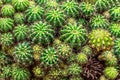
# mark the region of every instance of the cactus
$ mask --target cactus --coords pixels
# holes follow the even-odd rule
[[[51,67],[55,65],[55,66],[58,65],[59,61],[59,58],[57,53],[54,47],[50,47],[46,49],[45,49],[41,55],[40,58],[41,63],[46,67]]]
[[[82,48],[82,52],[88,56],[91,56],[92,52],[92,48],[91,48],[87,45]]]
[[[33,47],[33,53],[36,54],[41,54],[43,51],[44,50],[43,47],[38,44],[34,44],[36,45],[33,45],[32,49]]]
[[[93,5],[88,2],[82,2],[80,5],[80,10],[82,15],[86,17],[90,17],[94,15],[95,9],[94,10],[94,5]]]
[[[53,36],[54,31],[51,27],[51,26],[47,24],[40,21],[41,22],[34,23],[32,26],[32,28],[30,32],[30,38],[31,38],[33,42],[37,42],[41,43],[48,44],[51,42],[54,37]]]
[[[87,55],[81,52],[82,53],[80,53],[76,56],[76,60],[80,65],[81,63],[81,65],[86,63],[88,60],[88,59]]]
[[[46,4],[49,0],[35,0],[36,3],[40,5]]]
[[[80,75],[82,71],[82,67],[80,66],[76,63],[71,63],[73,64],[69,65],[68,70],[68,74],[70,75],[74,75],[72,76],[76,75]]]
[[[1,9],[1,12],[2,16],[9,17],[14,16],[12,15],[16,12],[15,11],[12,5],[8,4],[4,5]]]
[[[115,79],[117,76],[119,74],[117,69],[113,67],[106,67],[104,71],[104,73],[108,80],[109,79]]]
[[[13,66],[12,75],[12,79],[15,80],[30,80],[30,72],[23,68],[21,68],[17,66],[15,66],[14,68]]]
[[[34,75],[34,76],[38,77],[42,77],[44,74],[44,73],[43,69],[39,66],[35,66],[32,71],[33,71]]]
[[[119,24],[115,23],[114,23],[109,26],[109,30],[111,33],[113,35],[118,38],[120,37],[120,28]]]
[[[26,25],[22,24],[23,25],[18,25],[14,28],[13,32],[15,37],[18,41],[21,40],[25,40],[27,36],[28,32],[28,29]]]
[[[45,5],[48,10],[51,9],[57,8],[59,5],[56,1],[57,0],[51,0],[47,2],[46,5]]]
[[[25,20],[24,14],[22,13],[15,13],[14,18],[15,23],[18,24],[23,24]]]
[[[33,57],[32,53],[31,55],[32,51],[30,44],[27,42],[22,42],[24,43],[20,43],[15,47],[14,56],[14,57],[16,61],[17,62],[23,65],[27,65],[26,66],[32,63]]]
[[[79,7],[78,3],[72,0],[73,1],[68,0],[62,4],[61,7],[68,16],[72,16],[73,17],[78,16],[79,12]]]
[[[109,10],[110,18],[112,21],[116,21],[119,22],[120,20],[120,7],[114,7]]]
[[[12,0],[12,4],[16,10],[21,11],[26,10],[27,7],[28,9],[29,4],[29,0]]]
[[[13,21],[14,22],[11,18],[0,18],[0,30],[3,32],[7,32],[11,30],[12,30],[12,29],[14,25]]]
[[[57,26],[62,26],[65,21],[65,16],[63,12],[64,11],[62,11],[58,9],[51,9],[53,10],[48,10],[46,14],[46,20],[52,25],[56,27]]]
[[[96,30],[92,30],[89,34],[88,39],[89,37],[89,43],[91,47],[97,49],[97,51],[109,49],[112,47],[114,42],[113,43],[113,38],[112,38],[110,33],[106,30],[102,29],[94,29]]]
[[[30,7],[25,11],[25,16],[28,22],[34,22],[38,20],[41,20],[42,17],[44,12],[43,8],[38,5]]]
[[[105,17],[101,15],[95,15],[92,19],[91,17],[90,24],[91,28],[93,29],[100,28],[107,29],[109,25],[109,23],[107,19],[105,19]]]
[[[120,59],[120,39],[116,39],[114,42],[114,52],[116,56],[118,59],[119,61]]]
[[[74,47],[77,46],[81,46],[81,43],[85,43],[86,37],[87,36],[86,29],[82,28],[82,25],[73,24],[69,24],[67,25],[63,28],[64,29],[60,31],[61,33],[60,39]]]
[[[13,0],[2,0],[3,3],[9,3]]]
[[[13,35],[10,33],[4,33],[3,35],[2,33],[0,40],[2,45],[5,46],[11,46],[13,43],[13,39],[14,41]]]

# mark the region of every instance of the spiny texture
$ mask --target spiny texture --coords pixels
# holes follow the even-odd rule
[[[88,62],[84,65],[82,75],[84,76],[85,80],[98,80],[98,79],[102,73],[103,69],[104,69],[103,64],[96,59],[94,58],[90,58]]]
[[[4,33],[3,35],[2,33],[0,40],[2,45],[5,46],[9,46],[13,44],[13,39],[14,41],[13,35],[10,33]]]
[[[40,5],[46,4],[49,0],[35,0],[36,3]]]
[[[105,76],[109,79],[115,79],[119,73],[118,74],[118,70],[114,67],[106,67],[104,71]]]
[[[53,36],[54,30],[50,27],[52,26],[45,23],[40,21],[41,22],[34,23],[31,28],[30,33],[30,37],[33,42],[37,42],[41,43],[48,44],[52,41],[50,40],[53,40],[54,37]]]
[[[54,27],[59,26],[63,25],[64,22],[65,24],[65,16],[63,12],[64,11],[62,11],[58,9],[54,9],[52,10],[48,10],[46,13],[46,19],[50,24],[56,26]]]
[[[29,5],[29,0],[12,0],[12,4],[16,10],[21,11],[25,10]]]
[[[15,12],[15,11],[12,5],[8,4],[4,5],[1,9],[2,16],[9,17],[11,17]]]
[[[81,51],[88,56],[91,56],[92,54],[92,48],[89,48],[91,47],[87,45],[83,47]]]
[[[110,30],[111,34],[118,38],[120,37],[120,25],[116,23],[112,23],[109,27],[109,32]]]
[[[12,76],[13,80],[29,80],[30,79],[30,75],[29,71],[28,71],[23,68],[21,68],[17,66],[15,66],[12,71]]]
[[[86,17],[92,17],[90,16],[94,15],[95,9],[94,10],[94,5],[91,4],[87,2],[82,2],[80,5],[80,10],[82,15]]]
[[[20,13],[15,13],[14,16],[14,22],[17,24],[23,24],[25,20],[24,14],[19,12]]]
[[[92,29],[101,28],[105,29],[108,28],[109,24],[110,23],[106,20],[108,19],[105,19],[105,17],[101,15],[95,15],[95,16],[91,18],[90,23],[90,25]]]
[[[3,3],[9,3],[13,0],[2,0]]]
[[[73,24],[69,24],[67,25],[60,31],[61,33],[60,39],[74,47],[77,46],[81,46],[81,43],[85,43],[86,38],[87,34],[86,29],[84,29],[82,25]]]
[[[14,25],[13,21],[14,22],[11,18],[0,18],[0,29],[2,32],[6,32],[12,30],[12,29]]]
[[[56,0],[49,0],[51,1],[47,1],[46,5],[45,5],[47,10],[52,9],[59,7],[59,5]]]
[[[110,33],[106,30],[102,29],[94,29],[96,30],[92,30],[89,34],[88,39],[89,37],[89,43],[91,47],[97,49],[97,51],[109,49],[112,47],[114,42],[113,43],[113,38],[112,38]]]
[[[45,66],[52,67],[50,66],[58,65],[59,61],[59,58],[57,53],[54,47],[50,47],[46,49],[45,49],[41,55],[40,58],[41,63]]]
[[[116,39],[118,40],[115,40],[114,45],[114,51],[117,58],[118,56],[119,61],[120,59],[120,39]]]
[[[28,29],[26,25],[22,24],[22,25],[15,26],[14,31],[13,29],[13,33],[15,37],[18,41],[21,40],[27,39],[26,38],[28,34]]]
[[[25,11],[25,15],[28,22],[34,22],[41,19],[42,17],[44,12],[43,8],[38,5],[30,7]]]
[[[120,7],[114,7],[109,10],[110,17],[112,21],[116,21],[119,22],[120,20]]]
[[[67,15],[75,17],[76,16],[78,16],[79,12],[79,7],[78,3],[72,0],[73,1],[67,0],[68,1],[64,2],[63,3],[61,6],[64,11]]]
[[[27,42],[22,42],[24,43],[20,43],[15,47],[14,56],[14,57],[16,61],[17,62],[24,65],[28,65],[31,64],[31,63],[33,59],[33,55],[32,54],[31,55],[32,51],[30,44]]]

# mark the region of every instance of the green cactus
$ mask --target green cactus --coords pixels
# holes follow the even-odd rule
[[[63,3],[61,6],[61,7],[68,16],[70,16],[74,17],[79,15],[79,7],[78,3],[72,0],[73,1],[67,0],[68,1],[64,2]]]
[[[82,25],[86,26],[87,22],[84,18],[79,18],[78,20],[78,24],[82,24]]]
[[[59,7],[59,4],[55,1],[57,0],[51,0],[47,2],[46,5],[45,5],[48,10],[51,9],[53,9]]]
[[[113,67],[106,67],[104,71],[105,76],[109,79],[113,79],[112,80],[116,78],[118,74],[119,74],[117,69]]]
[[[14,41],[13,35],[10,33],[4,33],[3,35],[2,33],[0,40],[2,45],[5,46],[9,46],[13,44],[13,39]]]
[[[10,17],[13,16],[14,12],[15,14],[15,11],[12,5],[8,4],[4,5],[3,5],[1,9],[1,12],[2,16],[6,17]]]
[[[116,21],[119,22],[120,20],[120,7],[114,7],[109,10],[110,18],[112,21]]]
[[[82,25],[73,24],[69,24],[65,26],[60,32],[61,34],[60,39],[69,44],[73,47],[77,46],[81,46],[81,44],[84,44],[86,39],[87,34],[86,29],[84,29]]]
[[[44,9],[38,5],[30,7],[25,11],[25,15],[28,22],[34,22],[38,20],[41,20],[44,12]]]
[[[3,3],[9,3],[13,0],[2,0]]]
[[[50,67],[56,65],[54,66],[58,65],[59,61],[59,57],[54,47],[50,47],[46,49],[45,49],[41,55],[40,58],[41,63],[45,66]]]
[[[82,77],[78,76],[72,76],[71,75],[70,80],[83,80]]]
[[[82,65],[83,64],[85,64],[88,60],[88,59],[87,55],[82,52],[78,54],[77,53],[76,60],[77,62]]]
[[[65,59],[69,57],[72,52],[72,50],[69,45],[66,44],[62,44],[58,46],[57,51],[58,54],[61,58]]]
[[[113,38],[112,38],[110,33],[106,30],[102,29],[94,29],[96,30],[92,30],[89,34],[88,39],[89,37],[89,43],[91,47],[97,49],[97,51],[109,49],[112,47],[114,42],[113,43]]]
[[[43,69],[39,66],[35,66],[32,71],[33,71],[35,77],[43,77],[44,73]]]
[[[62,44],[62,41],[59,40],[61,39],[55,38],[53,42],[53,46],[56,48]]]
[[[6,32],[12,30],[12,29],[14,25],[14,21],[10,18],[0,18],[0,29],[2,32]]]
[[[109,25],[109,23],[107,19],[105,19],[105,17],[101,15],[95,15],[92,19],[91,17],[90,24],[91,28],[93,29],[100,28],[107,29]]]
[[[109,27],[109,32],[110,30],[111,34],[118,38],[120,37],[120,25],[116,23],[112,23]]]
[[[13,33],[15,37],[18,41],[21,40],[25,40],[28,34],[28,29],[26,25],[22,24],[20,25],[18,25],[14,28]]]
[[[16,10],[21,11],[27,10],[26,9],[28,6],[29,8],[29,0],[12,0],[12,4]]]
[[[62,26],[65,21],[65,16],[63,12],[64,11],[62,11],[58,9],[51,9],[53,10],[48,10],[48,12],[46,14],[46,20],[52,25],[56,27],[57,26]]]
[[[91,48],[87,45],[82,48],[82,52],[88,56],[90,56],[92,53],[92,48]]]
[[[20,13],[15,13],[14,16],[14,20],[16,24],[23,24],[25,20],[24,14],[19,12]]]
[[[35,44],[34,46],[33,44],[32,50],[33,48],[33,53],[36,54],[41,54],[42,53],[44,49],[41,45],[37,44]]]
[[[120,59],[120,39],[118,37],[118,39],[114,41],[114,52],[116,56],[118,59],[119,61]]]
[[[36,3],[40,5],[46,4],[49,0],[35,0]]]
[[[52,26],[45,23],[40,21],[41,22],[34,23],[31,28],[32,28],[30,32],[30,38],[31,38],[33,42],[37,42],[41,43],[48,44],[53,40],[54,36],[53,37],[54,30],[50,27]]]
[[[93,5],[88,2],[82,2],[80,5],[80,10],[82,15],[86,17],[90,17],[94,15],[95,9],[94,10],[94,5]]]
[[[19,43],[15,48],[14,54],[14,58],[16,61],[17,62],[20,64],[27,66],[27,65],[31,64],[33,59],[32,50],[30,44],[27,42],[22,42],[24,43]]]
[[[68,70],[68,74],[71,75],[75,76],[76,75],[80,75],[82,71],[82,67],[80,66],[76,63],[71,63],[73,64],[69,65]]]
[[[21,68],[17,66],[15,66],[14,68],[13,66],[12,75],[12,79],[15,80],[30,80],[30,72],[23,68]]]

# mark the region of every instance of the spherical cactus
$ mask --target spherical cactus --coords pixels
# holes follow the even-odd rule
[[[87,21],[83,18],[79,18],[78,20],[78,24],[81,24],[85,26],[87,25]]]
[[[104,71],[104,73],[107,78],[108,79],[112,79],[112,80],[116,78],[118,74],[119,74],[117,69],[113,67],[106,67]]]
[[[65,13],[69,16],[74,16],[72,17],[78,16],[79,12],[79,7],[78,3],[72,0],[73,1],[68,0],[61,5],[61,6]]]
[[[95,3],[95,7],[98,12],[101,12],[106,10],[110,8],[111,4],[110,6],[109,0],[97,0]],[[110,1],[111,1],[112,0],[110,0]]]
[[[20,43],[15,47],[14,56],[15,60],[19,63],[23,65],[27,65],[26,66],[32,63],[33,57],[32,53],[31,55],[32,51],[32,50],[29,43],[27,42],[22,42],[24,43]]]
[[[61,33],[60,39],[69,44],[73,47],[78,46],[82,45],[81,44],[81,43],[85,43],[86,38],[87,34],[86,29],[82,28],[84,26],[81,25],[73,24],[69,24],[67,25],[60,31]]]
[[[75,24],[77,21],[75,18],[71,17],[67,19],[67,23],[70,24]]]
[[[109,26],[109,30],[113,36],[114,35],[116,37],[120,37],[120,25],[116,23],[114,23]]]
[[[14,25],[14,21],[10,18],[0,18],[0,29],[2,32],[6,32],[10,30],[12,30],[12,29]]]
[[[102,29],[94,29],[96,30],[92,30],[89,34],[88,39],[89,37],[89,43],[91,47],[97,49],[97,51],[109,49],[112,47],[114,42],[113,43],[113,38],[112,38],[110,33],[106,30]]]
[[[92,17],[90,16],[94,15],[95,10],[93,5],[88,2],[82,2],[80,5],[80,10],[82,15],[86,17]]]
[[[45,23],[40,21],[41,22],[38,22],[32,25],[32,28],[30,32],[32,32],[30,34],[30,38],[31,38],[33,42],[37,42],[41,43],[48,44],[53,40],[54,36],[53,35],[54,31],[51,27],[51,26]]]
[[[28,34],[28,29],[26,25],[22,24],[21,25],[17,25],[14,29],[13,32],[15,37],[18,41],[23,40],[25,40]]]
[[[90,24],[91,28],[93,29],[100,28],[104,28],[104,29],[108,28],[109,24],[108,20],[107,19],[106,20],[104,16],[100,15],[98,15],[94,16],[92,19],[91,17]]]
[[[82,71],[82,67],[80,66],[76,63],[71,63],[73,64],[69,65],[68,70],[68,74],[70,75],[74,75],[72,76],[76,75],[80,75]]]
[[[13,0],[2,0],[3,3],[9,3]]]
[[[33,47],[33,53],[36,54],[41,54],[42,53],[44,49],[41,45],[37,44],[33,45],[32,49]]]
[[[48,12],[46,14],[46,19],[51,25],[55,26],[59,26],[60,24],[60,26],[63,25],[64,21],[65,23],[65,16],[63,12],[64,11],[62,11],[58,9],[54,9],[52,10],[48,10]]]
[[[3,78],[6,78],[11,77],[12,73],[12,67],[9,65],[5,66],[2,68],[2,74],[1,74]]]
[[[115,21],[119,22],[120,20],[120,7],[114,7],[109,10],[110,15],[110,19],[113,21]]]
[[[22,13],[15,13],[14,16],[14,20],[16,24],[23,24],[25,20],[24,14]]]
[[[35,0],[36,3],[40,5],[46,4],[49,0]]]
[[[16,10],[21,11],[25,10],[29,5],[29,0],[12,0],[12,4]]]
[[[28,22],[34,22],[41,19],[42,17],[44,12],[43,8],[38,5],[30,7],[25,11],[25,15]]]
[[[69,57],[72,52],[72,50],[69,45],[65,44],[60,44],[62,45],[58,46],[57,51],[58,54],[61,58],[65,59]]]
[[[120,39],[116,39],[118,40],[115,40],[114,45],[114,52],[116,56],[118,59],[119,61],[120,59]]]
[[[53,9],[59,7],[59,4],[55,1],[57,0],[51,0],[47,2],[46,5],[45,5],[48,10],[51,9]]]
[[[12,5],[8,4],[5,5],[1,8],[1,12],[2,16],[9,17],[11,17],[15,12],[15,11]]]
[[[56,48],[62,44],[62,41],[59,40],[61,39],[55,38],[53,42],[53,46],[56,47]]]
[[[3,35],[2,33],[0,40],[2,45],[5,46],[9,46],[13,44],[13,39],[14,41],[13,36],[11,33],[4,33]]]
[[[81,52],[82,53],[80,53],[76,56],[76,60],[80,65],[81,63],[81,65],[86,63],[88,60],[88,59],[87,55]]]
[[[49,48],[44,50],[40,57],[40,60],[43,65],[46,66],[50,67],[56,65],[54,66],[58,65],[59,61],[59,57],[55,49],[53,48],[55,47],[49,47]]]
[[[15,80],[30,80],[30,72],[23,68],[21,68],[17,66],[18,67],[14,66],[16,67],[13,67],[12,74],[12,79]]]
[[[92,48],[91,48],[87,45],[82,48],[82,52],[88,56],[90,56],[92,53]]]
[[[44,73],[43,69],[39,66],[35,66],[32,71],[33,71],[35,77],[43,77]]]

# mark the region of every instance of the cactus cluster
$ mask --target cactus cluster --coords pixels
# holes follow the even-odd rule
[[[120,78],[120,38],[120,0],[0,0],[0,80],[119,80]]]

